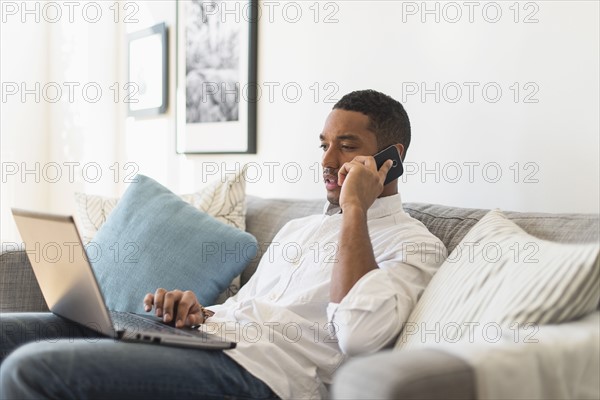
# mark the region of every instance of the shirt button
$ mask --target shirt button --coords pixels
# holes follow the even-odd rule
[[[274,301],[276,299],[277,295],[275,293],[271,293],[269,296],[269,299]]]

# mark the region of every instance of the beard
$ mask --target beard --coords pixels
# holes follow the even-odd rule
[[[330,204],[334,205],[339,206],[339,199],[340,195],[339,190],[335,190],[337,191],[328,191],[327,194],[327,199]]]
[[[332,190],[327,190],[327,199],[329,202],[331,204],[339,206],[339,200],[341,188],[339,186]],[[323,169],[323,173],[324,181],[332,180],[337,183],[337,175],[338,169],[328,168],[328,167]]]

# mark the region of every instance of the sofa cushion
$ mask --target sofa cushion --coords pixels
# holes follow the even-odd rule
[[[398,348],[409,348],[420,344],[443,341],[452,343],[467,335],[472,335],[472,327],[479,329],[489,325],[496,329],[511,329],[531,323],[538,324],[559,323],[580,317],[594,310],[600,300],[600,285],[599,245],[595,243],[585,244],[565,244],[547,241],[533,237],[504,216],[500,211],[490,211],[466,236],[448,257],[428,286],[411,315],[397,344]]]
[[[246,230],[256,237],[259,243],[259,253],[242,275],[242,284],[245,284],[255,271],[261,255],[266,251],[269,243],[282,226],[291,219],[322,213],[326,199],[269,199],[253,196],[247,196]],[[551,213],[519,212],[507,211],[504,214],[527,232],[539,238],[563,243],[598,242],[600,235],[600,222],[598,214]],[[420,221],[437,237],[442,240],[450,254],[473,226],[487,214],[488,209],[474,209],[426,203],[406,202],[404,206],[405,211]]]
[[[272,240],[276,234],[289,220],[306,216],[322,213],[326,200],[324,199],[267,199],[249,195],[247,198],[247,207],[246,230],[257,238],[259,250],[257,255],[242,274],[242,284],[246,283],[254,273],[262,255],[267,249]]]
[[[480,219],[484,217],[488,210],[472,209],[468,209],[421,203],[406,203],[404,206],[405,211],[414,218],[420,220],[428,229],[433,234],[443,242],[450,254],[467,233]]]
[[[598,242],[600,237],[600,222],[598,214],[550,213],[523,212],[505,211],[505,216],[514,222],[528,233],[542,239],[564,243],[592,242]],[[473,209],[424,203],[405,203],[404,208],[411,216],[421,221],[429,229],[431,233],[440,238],[450,253],[476,223],[484,217],[489,210],[483,209]]]
[[[170,290],[177,289],[194,291],[203,305],[214,304],[218,294],[226,288],[234,277],[240,274],[257,252],[256,241],[250,234],[221,222],[194,207],[150,178],[138,174],[137,182],[131,184],[105,223],[86,248],[108,308],[120,311],[143,312],[142,301],[146,293],[153,292],[160,287]]]
[[[17,248],[11,249],[3,248],[3,252],[0,256],[0,312],[30,312],[49,311],[41,292],[26,252]]]

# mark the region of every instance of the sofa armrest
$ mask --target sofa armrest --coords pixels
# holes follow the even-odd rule
[[[484,336],[476,332],[474,343],[451,345],[444,345],[443,349],[461,358],[471,366],[475,374],[477,397],[481,399],[512,398],[543,399],[547,398],[560,399],[600,399],[600,312],[596,311],[578,320],[556,325],[524,326],[520,329],[503,329],[499,340],[476,340]]]
[[[502,335],[499,339],[443,344],[402,351],[387,351],[351,360],[336,373],[332,389],[333,399],[379,398],[384,399],[483,399],[514,398],[541,399],[545,398],[578,399],[599,399],[600,393],[600,312],[596,311],[579,320],[557,325],[545,325],[537,327],[525,327],[520,330],[503,330]],[[473,337],[482,337],[478,331]]]
[[[467,362],[458,357],[438,349],[427,348],[407,351],[396,351],[388,350],[371,355],[350,360],[335,375],[332,390],[332,398],[337,399],[364,399],[368,398],[387,399],[430,399],[434,400],[453,399],[476,399],[474,372]]]
[[[25,251],[8,251],[0,254],[0,312],[38,312],[49,311],[44,300]]]

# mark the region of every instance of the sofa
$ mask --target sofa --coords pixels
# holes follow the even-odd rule
[[[466,347],[458,352],[432,346],[404,352],[390,349],[349,360],[336,374],[331,393],[334,398],[366,398],[471,399],[484,398],[479,389],[477,366],[457,354],[471,351]],[[599,216],[594,214],[549,214],[530,212],[514,212],[506,211],[505,215],[528,233],[538,238],[565,243],[599,243]],[[0,312],[35,311],[48,311],[24,251],[11,249],[0,254]],[[268,199],[248,195],[247,199],[246,230],[256,237],[262,254],[277,231],[290,219],[322,212],[324,200]],[[404,208],[410,215],[419,220],[444,243],[449,253],[455,248],[467,233],[490,210],[480,209],[470,209],[422,203],[405,203]],[[578,362],[579,352],[597,354],[600,359],[600,339],[597,309],[586,321],[570,321],[552,328],[568,335],[572,332],[586,332],[586,340],[580,346],[574,340],[573,350],[564,352],[565,365]],[[549,393],[538,387],[529,388],[519,380],[521,369],[530,368],[519,361],[519,355],[515,355],[501,346],[491,347],[485,351],[498,352],[507,351],[514,360],[508,362],[513,375],[497,377],[510,385],[512,381],[524,385],[519,391],[524,399],[529,395]],[[600,380],[597,375],[583,382],[588,389],[582,394],[566,387],[557,397],[593,396],[600,393]],[[246,283],[256,269],[259,259],[254,259],[242,274],[242,284]],[[542,376],[530,385],[538,385],[546,379],[556,379],[556,375],[567,374],[559,366],[548,377]],[[557,344],[549,339],[538,341],[536,351],[545,354],[544,345],[550,350]],[[586,370],[597,371],[598,365],[586,365]],[[589,346],[589,337],[596,338],[596,345]],[[485,356],[492,361],[498,358]],[[563,339],[569,341],[569,335]]]

